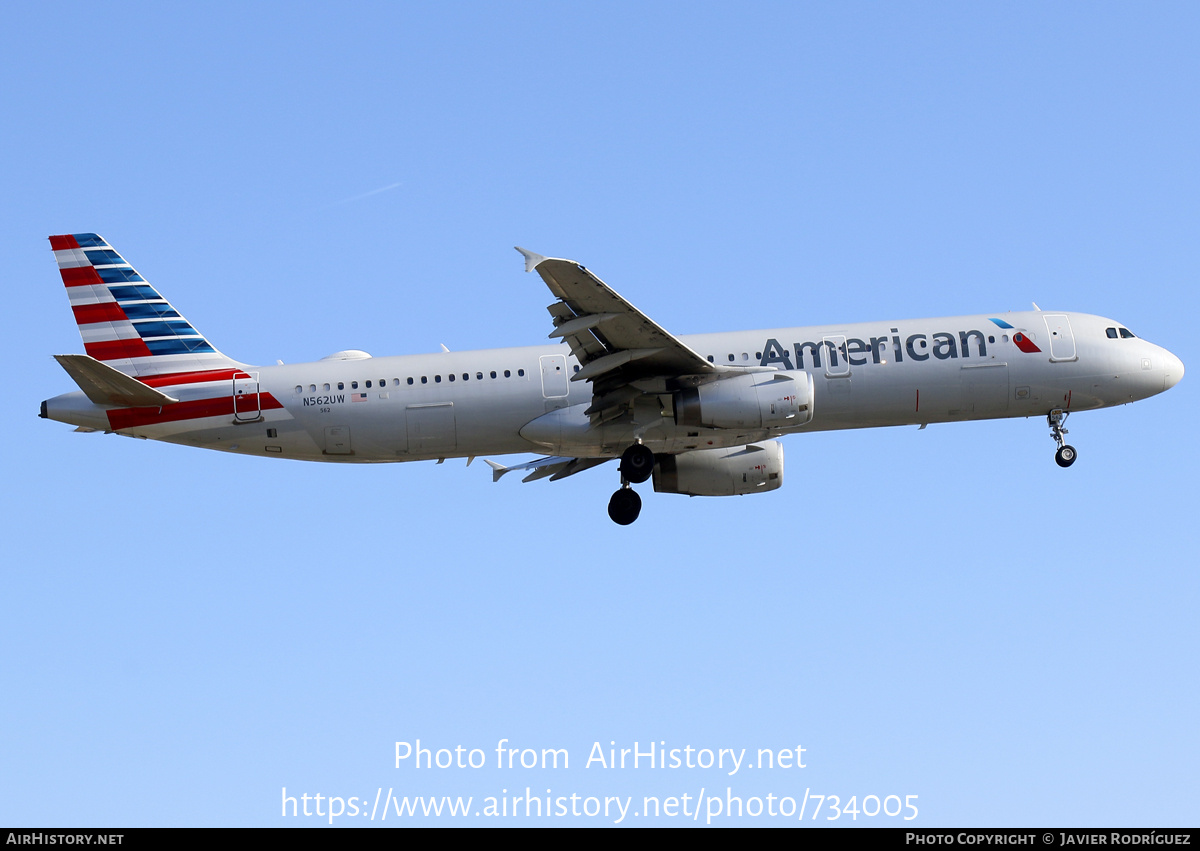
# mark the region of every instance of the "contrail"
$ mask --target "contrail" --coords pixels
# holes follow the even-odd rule
[[[335,203],[341,204],[348,203],[364,199],[368,197],[392,190],[402,185],[402,182],[396,182],[389,185],[361,194],[344,199]]]

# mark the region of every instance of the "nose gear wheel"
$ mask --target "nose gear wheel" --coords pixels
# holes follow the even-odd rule
[[[1071,466],[1077,458],[1077,450],[1072,446],[1066,444],[1064,438],[1068,431],[1064,426],[1069,413],[1060,409],[1055,409],[1048,414],[1047,421],[1051,431],[1051,435],[1058,447],[1055,456],[1056,463],[1061,467],[1065,468]]]

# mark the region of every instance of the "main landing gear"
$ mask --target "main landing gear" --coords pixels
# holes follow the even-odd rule
[[[613,493],[608,506],[608,513],[611,519],[616,523],[623,526],[632,524],[639,516],[641,508],[641,498],[625,481],[620,489]]]
[[[1048,414],[1047,421],[1051,431],[1051,435],[1056,442],[1058,448],[1055,454],[1055,461],[1061,467],[1065,468],[1071,466],[1077,458],[1077,452],[1075,448],[1065,443],[1064,437],[1068,432],[1064,425],[1069,413],[1059,409],[1055,409]]]
[[[610,499],[608,513],[611,519],[616,523],[623,526],[631,524],[639,517],[642,503],[639,496],[630,485],[644,482],[652,476],[654,465],[654,456],[652,450],[640,443],[636,443],[627,448],[622,454],[619,469],[621,477],[621,488],[614,493]]]

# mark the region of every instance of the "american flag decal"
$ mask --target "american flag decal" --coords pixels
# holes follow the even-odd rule
[[[353,393],[350,397],[351,402],[363,402],[367,401],[367,393]]]

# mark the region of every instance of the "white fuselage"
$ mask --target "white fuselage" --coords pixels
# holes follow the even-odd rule
[[[1162,392],[1182,378],[1182,362],[1167,350],[1127,334],[1116,321],[1079,313],[1024,312],[832,326],[785,328],[680,337],[685,345],[717,365],[784,370],[812,376],[812,416],[795,428],[742,429],[678,425],[671,386],[645,386],[630,418],[595,426],[584,413],[593,399],[590,382],[569,380],[580,368],[566,344],[386,357],[351,353],[310,363],[241,368],[226,375],[164,387],[181,403],[163,408],[114,408],[95,404],[77,391],[44,402],[43,416],[87,428],[240,453],[316,461],[385,462],[533,452],[576,457],[614,457],[637,439],[657,453],[736,446],[792,432],[1044,415],[1053,410],[1076,411],[1123,404]]]

